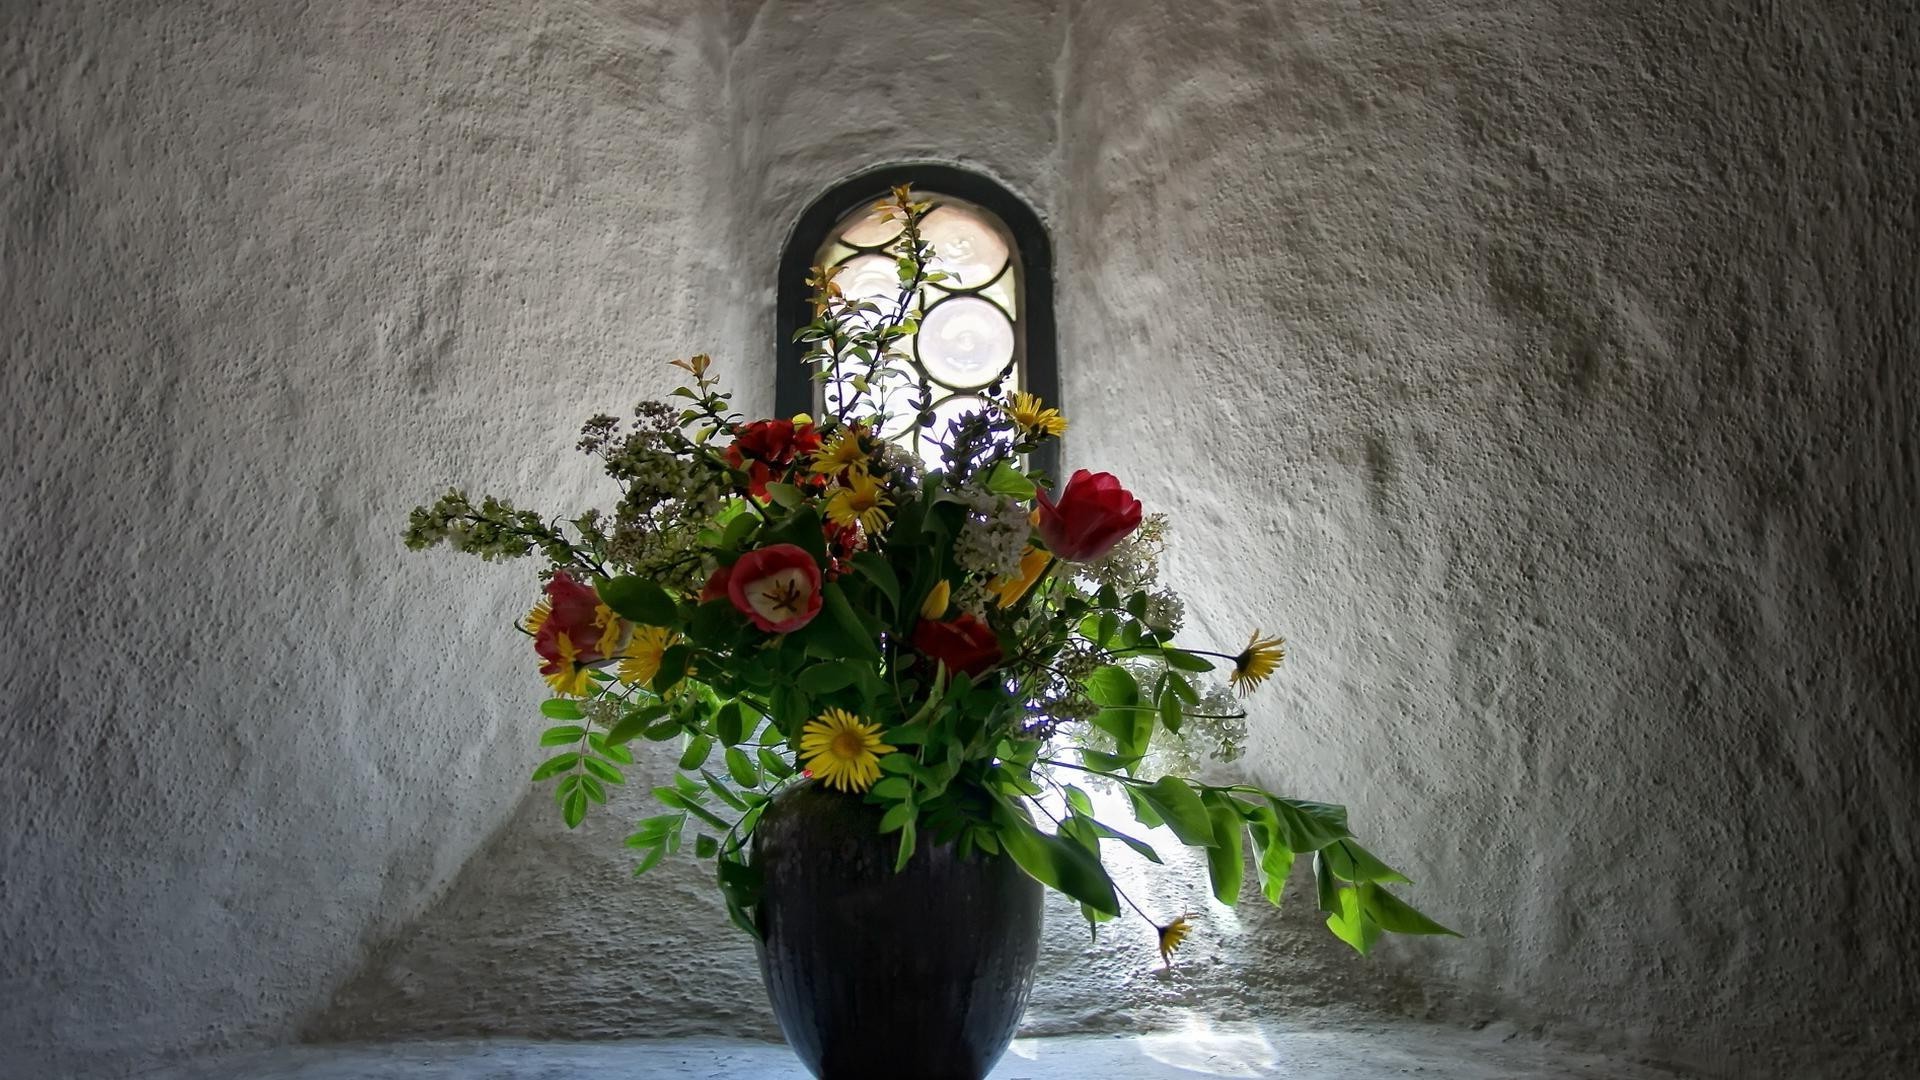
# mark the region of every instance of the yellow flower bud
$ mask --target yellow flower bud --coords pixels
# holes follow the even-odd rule
[[[923,617],[930,620],[939,620],[946,612],[950,603],[951,585],[945,580],[941,580],[930,590],[921,607],[920,612]]]

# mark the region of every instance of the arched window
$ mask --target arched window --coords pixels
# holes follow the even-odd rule
[[[922,288],[924,318],[908,347],[917,377],[932,391],[938,431],[948,418],[969,410],[975,392],[997,382],[1008,391],[1025,390],[1060,408],[1054,336],[1050,250],[1039,216],[1009,190],[985,176],[948,166],[910,165],[873,170],[833,187],[804,212],[790,235],[781,261],[778,297],[776,403],[778,416],[820,410],[823,387],[809,377],[802,344],[792,341],[796,331],[810,321],[808,277],[812,265],[845,266],[837,282],[848,296],[895,295],[897,284],[893,261],[885,253],[898,234],[898,225],[883,226],[872,218],[871,207],[897,184],[912,184],[918,197],[935,204],[923,222],[923,235],[934,245],[935,265],[953,278]],[[1051,476],[1058,476],[1058,443],[1050,443],[1035,454],[1034,464]],[[909,425],[887,434],[916,449],[919,433]]]

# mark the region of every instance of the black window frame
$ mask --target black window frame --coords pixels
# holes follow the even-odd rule
[[[1021,313],[1025,352],[1021,389],[1038,397],[1050,407],[1061,408],[1053,293],[1051,248],[1045,226],[1038,214],[1013,191],[989,177],[957,166],[926,163],[883,166],[841,181],[811,202],[787,236],[778,269],[775,401],[777,416],[790,416],[814,411],[814,385],[804,364],[805,346],[793,340],[798,330],[813,320],[806,281],[819,250],[849,212],[877,201],[900,183],[967,201],[997,216],[1014,240],[1021,277]],[[1031,464],[1057,483],[1060,477],[1060,441],[1052,440],[1031,455]]]

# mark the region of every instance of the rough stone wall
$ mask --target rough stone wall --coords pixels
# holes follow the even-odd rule
[[[1896,1047],[1911,1052],[1920,973],[1905,910],[1915,889],[1916,461],[1914,190],[1916,20],[1911,5],[1279,3],[1079,4],[1070,23],[1058,222],[1066,399],[1075,422],[1072,464],[1113,467],[1181,525],[1176,579],[1193,595],[1197,627],[1231,648],[1255,625],[1289,635],[1294,655],[1274,687],[1256,697],[1252,773],[1284,790],[1350,802],[1357,828],[1420,882],[1416,895],[1468,940],[1389,944],[1378,968],[1495,995],[1502,1013],[1738,1076],[1894,1076]]]
[[[391,522],[446,479],[572,507],[600,494],[565,437],[574,416],[663,388],[655,361],[703,347],[744,375],[743,408],[770,406],[773,268],[785,229],[813,195],[858,166],[926,157],[981,167],[1032,199],[1056,229],[1070,464],[1115,470],[1180,526],[1173,576],[1191,595],[1194,633],[1233,647],[1255,623],[1293,639],[1291,666],[1259,698],[1251,773],[1276,787],[1350,802],[1357,825],[1467,941],[1392,943],[1370,963],[1343,957],[1304,904],[1224,912],[1169,881],[1140,895],[1205,914],[1179,974],[1162,977],[1123,933],[1090,947],[1064,904],[1053,909],[1032,1031],[1271,1017],[1329,1002],[1364,1002],[1476,1022],[1500,1017],[1734,1075],[1885,1075],[1920,981],[1899,901],[1914,890],[1914,555],[1914,236],[1911,190],[1889,164],[1915,129],[1911,19],[1892,9],[1615,4],[1573,10],[1382,1],[1320,5],[1222,3],[933,4],[490,4],[191,8],[132,18],[101,3],[0,11],[6,185],[0,263],[45,268],[0,281],[9,333],[5,574],[20,618],[5,697],[4,1045],[78,1073],[145,1052],[232,1041],[481,1032],[588,1036],[763,1026],[750,956],[690,863],[631,883],[617,836],[645,808],[632,796],[570,835],[539,791],[511,809],[531,746],[533,685],[499,621],[524,604],[525,571],[399,553]],[[82,640],[110,676],[103,686],[59,677]],[[281,512],[268,530],[238,516],[270,502]],[[26,611],[80,612],[46,631]]]
[[[0,355],[4,355],[0,565],[9,653],[0,678],[0,1077],[111,1075],[177,1051],[284,1038],[360,964],[364,947],[410,922],[512,810],[535,752],[522,731],[529,687],[525,657],[499,628],[532,600],[525,569],[405,553],[397,538],[407,508],[454,481],[568,503],[587,490],[590,470],[573,452],[567,426],[597,408],[670,388],[656,365],[687,344],[714,258],[689,239],[703,190],[693,159],[710,156],[702,57],[681,28],[684,13],[628,3],[180,4],[8,1],[0,14]]]

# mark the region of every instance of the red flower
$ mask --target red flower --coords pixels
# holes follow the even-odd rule
[[[828,555],[827,580],[835,580],[849,570],[851,556],[865,547],[865,535],[857,523],[842,526],[825,521],[823,529]]]
[[[776,480],[785,480],[798,455],[817,453],[821,445],[821,437],[811,423],[796,424],[786,420],[758,420],[740,428],[733,442],[723,453],[730,466],[747,472],[750,496],[764,501],[767,497],[767,484]]]
[[[998,640],[991,628],[973,615],[964,613],[953,619],[944,621],[920,620],[912,634],[912,643],[917,650],[928,658],[944,664],[950,674],[977,676],[991,669],[1000,662],[1003,654]]]
[[[701,591],[698,597],[700,604],[729,597],[729,579],[732,567],[724,565],[717,567]]]
[[[732,603],[760,629],[772,633],[786,633],[803,627],[817,615],[821,607],[821,573],[812,556],[795,544],[774,544],[743,554],[731,567],[727,577],[728,596]]]
[[[528,614],[527,627],[534,635],[534,649],[543,662],[540,670],[558,693],[584,695],[588,687],[588,666],[610,656],[619,643],[624,627],[616,615],[603,604],[593,588],[575,581],[564,571],[557,571],[549,582],[541,602]]]
[[[1044,491],[1037,494],[1038,529],[1052,554],[1069,561],[1084,562],[1098,559],[1138,527],[1142,516],[1142,505],[1109,473],[1094,474],[1082,468],[1073,475],[1055,504]]]
[[[821,446],[821,438],[811,423],[797,424],[787,420],[771,419],[756,421],[743,426],[737,434],[731,448],[745,457],[764,462],[771,466],[783,467],[790,466],[798,455],[815,453]]]

